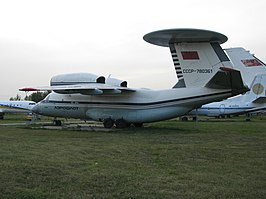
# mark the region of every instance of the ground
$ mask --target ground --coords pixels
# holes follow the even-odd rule
[[[0,126],[0,198],[266,198],[266,117],[254,117],[247,123],[244,118],[238,118],[219,120],[206,120],[198,122],[182,122],[178,120],[172,120],[149,124],[142,128],[131,128],[124,130],[106,132],[102,131],[58,130],[31,128],[31,126]]]

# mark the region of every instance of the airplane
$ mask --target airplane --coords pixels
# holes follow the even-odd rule
[[[6,113],[30,113],[32,108],[36,105],[36,102],[32,101],[0,101],[0,119],[4,119],[5,112]]]
[[[239,48],[232,48],[224,49],[224,50],[233,64],[233,68],[237,70],[241,71],[242,78],[245,84],[250,87],[250,86],[254,79],[256,75],[261,74],[266,74],[266,66],[264,62],[259,59],[253,54],[250,53],[250,51],[237,47]]]
[[[127,82],[122,80],[100,76],[88,73],[77,73],[58,75],[51,78],[50,87],[36,88],[28,87],[20,89],[22,91],[52,91],[45,99],[38,103],[33,107],[32,111],[37,114],[55,117],[76,118],[86,120],[93,120],[103,122],[104,128],[125,128],[132,124],[137,127],[141,127],[143,123],[154,122],[174,118],[185,114],[192,110],[210,102],[217,101],[246,92],[249,89],[244,85],[239,71],[232,69],[232,63],[219,45],[227,41],[227,37],[223,34],[208,30],[194,29],[167,29],[153,32],[147,34],[142,38],[149,43],[165,47],[169,47],[172,56],[179,81],[174,88],[162,90],[134,89],[127,87]],[[55,120],[56,125],[61,125],[61,120]],[[185,89],[179,86],[186,85]]]
[[[227,116],[244,114],[266,110],[266,74],[260,74],[255,77],[253,82],[251,85],[251,90],[246,93],[245,94],[236,96],[220,102],[215,102],[204,105],[196,110],[192,110],[189,114],[190,115],[202,115],[218,117],[223,117]]]
[[[243,48],[229,48],[225,50],[226,54],[228,55],[233,64],[233,68],[241,71],[242,78],[246,85],[249,85],[250,91],[244,94],[224,100],[220,102],[215,102],[208,104],[203,105],[202,107],[191,111],[188,115],[196,116],[201,115],[217,117],[222,117],[234,115],[246,114],[254,112],[263,111],[266,109],[266,65],[260,60],[248,51]],[[186,120],[189,118],[183,117],[182,120]]]

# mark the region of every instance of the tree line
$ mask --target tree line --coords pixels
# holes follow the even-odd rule
[[[38,102],[44,99],[50,92],[48,91],[44,92],[33,92],[33,93],[29,95],[25,95],[27,96],[23,99],[29,101],[33,101],[37,103]],[[19,94],[17,94],[16,97],[12,97],[8,100],[13,101],[18,101],[23,100]]]

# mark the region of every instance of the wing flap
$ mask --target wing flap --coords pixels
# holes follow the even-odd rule
[[[234,93],[234,95],[241,94],[242,94],[248,91],[249,89],[245,86],[244,85],[241,76],[240,71],[239,71],[229,68],[222,67],[211,79],[211,80],[204,86],[208,88],[219,89],[232,89],[232,93]]]
[[[130,92],[134,92],[137,90],[131,88],[115,86],[111,86],[104,84],[97,83],[93,84],[86,84],[74,85],[54,86],[47,87],[31,88],[23,88],[18,90],[23,91],[53,91],[60,94],[73,94],[92,95],[111,95],[124,94]]]

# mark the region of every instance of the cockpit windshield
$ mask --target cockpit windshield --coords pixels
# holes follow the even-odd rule
[[[49,102],[50,94],[49,94],[40,102]]]
[[[256,57],[254,56],[253,56],[255,59],[263,65],[266,66],[266,64],[262,61]]]

